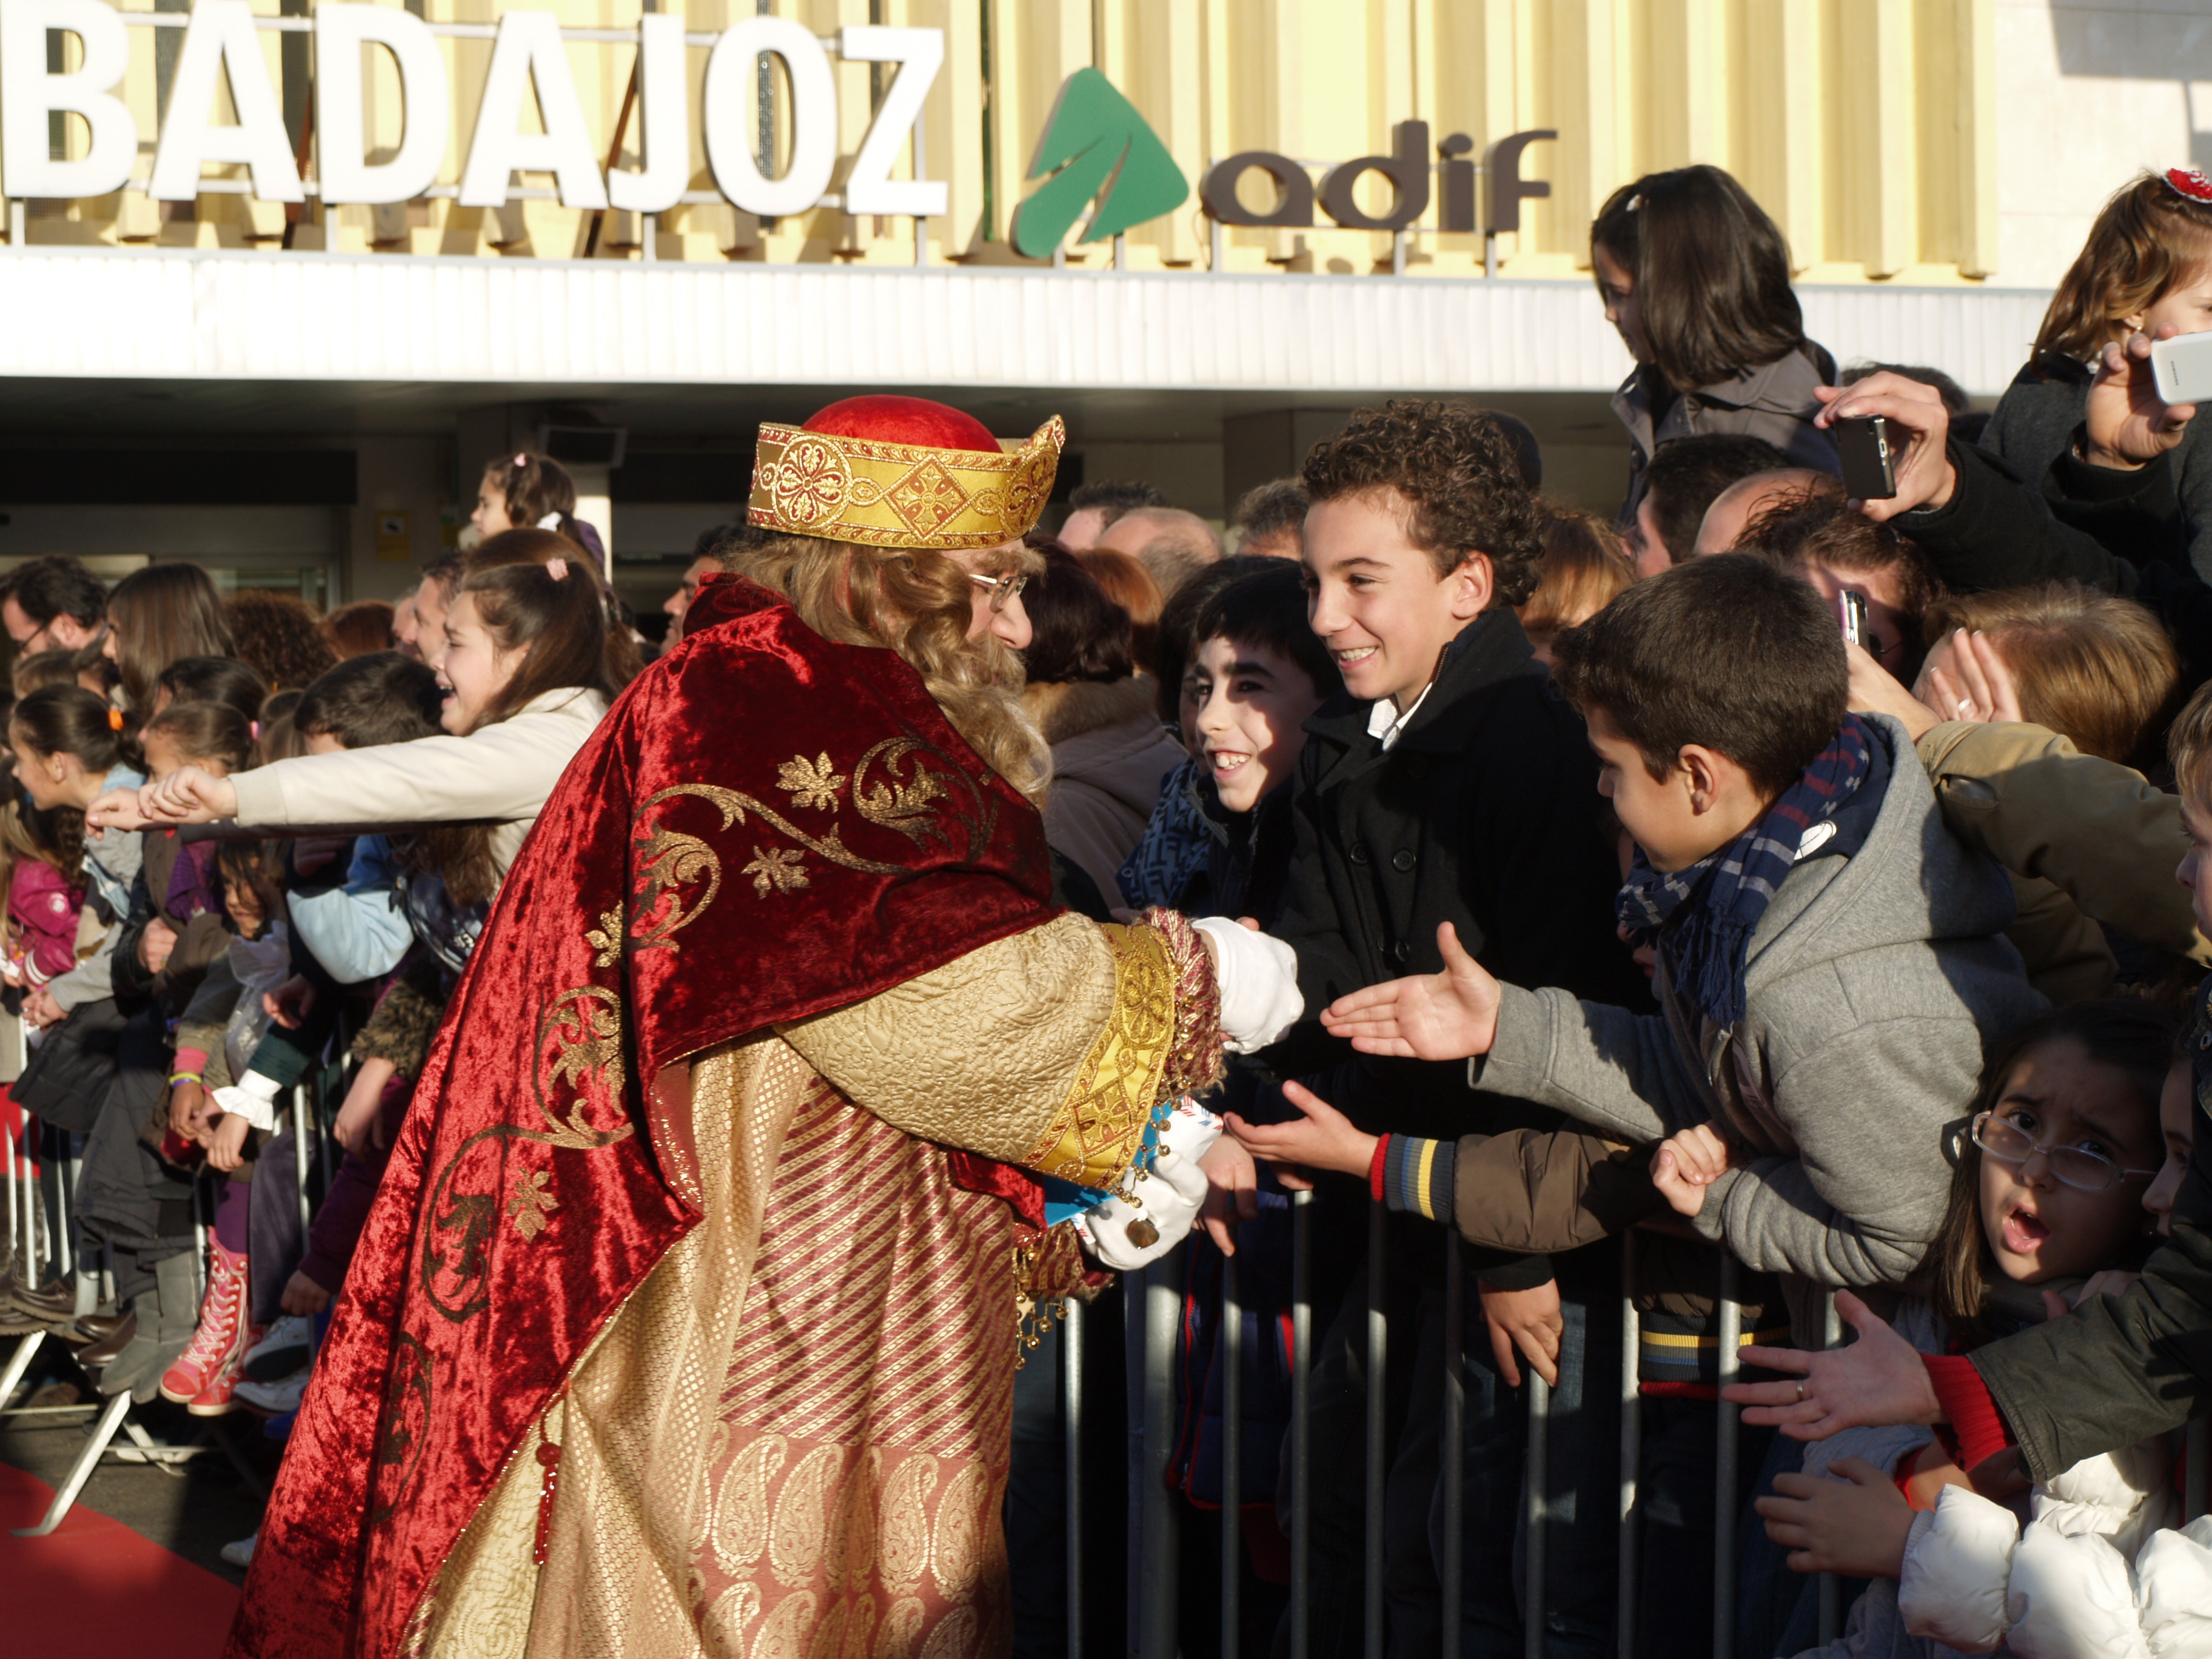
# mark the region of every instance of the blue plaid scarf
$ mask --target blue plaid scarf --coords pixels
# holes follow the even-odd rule
[[[1654,871],[1640,851],[1616,902],[1619,919],[1641,945],[1657,938],[1674,992],[1717,1025],[1732,1029],[1744,1015],[1746,962],[1749,940],[1761,916],[1796,861],[1808,829],[1832,817],[1854,795],[1869,772],[1875,736],[1857,715],[1847,714],[1830,744],[1759,822],[1725,848],[1676,872]]]

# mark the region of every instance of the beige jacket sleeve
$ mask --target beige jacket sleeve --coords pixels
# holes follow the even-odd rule
[[[1929,729],[1916,744],[1949,829],[1969,845],[1998,860],[2017,876],[2045,881],[2060,890],[2083,914],[2142,944],[2212,964],[2212,944],[2197,929],[2187,896],[2172,874],[2188,846],[2178,798],[2160,791],[2131,769],[2081,752],[2064,737],[2034,725],[1942,722]]]
[[[442,735],[373,748],[283,760],[234,775],[238,822],[246,827],[483,820],[506,822],[532,820],[544,806],[566,766],[592,733],[607,705],[597,692],[572,689],[544,693],[509,719],[463,737]]]

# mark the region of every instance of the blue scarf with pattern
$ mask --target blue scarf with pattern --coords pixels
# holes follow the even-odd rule
[[[1876,738],[1859,716],[1847,714],[1830,744],[1758,823],[1727,846],[1677,872],[1652,870],[1641,849],[1617,898],[1617,916],[1639,945],[1656,939],[1676,994],[1718,1026],[1731,1029],[1744,1017],[1746,964],[1749,941],[1765,909],[1797,859],[1811,827],[1833,817],[1868,778]]]

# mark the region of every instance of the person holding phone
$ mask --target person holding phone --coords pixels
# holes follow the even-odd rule
[[[1820,407],[1812,392],[1836,380],[1834,358],[1804,335],[1801,309],[1790,284],[1787,246],[1779,228],[1731,175],[1715,166],[1699,165],[1644,176],[1613,192],[1591,225],[1592,268],[1606,311],[1638,366],[1613,398],[1613,409],[1632,437],[1632,471],[1619,523],[1632,524],[1646,487],[1645,467],[1660,445],[1695,434],[1737,433],[1769,441],[1794,464],[1832,474],[1839,470],[1835,439],[1814,422]]]
[[[2212,180],[2196,170],[2175,168],[2161,174],[2142,173],[2113,195],[2100,213],[2079,255],[2054,294],[2028,360],[2003,395],[1978,442],[2045,496],[2059,521],[2095,535],[2112,553],[2134,562],[2176,558],[2212,579],[2212,441],[2196,439],[2189,405],[2169,408],[2157,398],[2149,373],[2130,376],[2124,388],[2134,393],[2119,441],[2089,414],[2093,396],[2112,383],[2102,370],[2106,355],[2138,337],[2152,343],[2212,331]],[[2180,545],[2148,543],[2132,532],[2135,502],[2147,493],[2172,495],[2181,518]]]

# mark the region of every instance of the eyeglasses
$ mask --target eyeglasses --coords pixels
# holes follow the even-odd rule
[[[969,580],[990,589],[989,608],[994,613],[1002,612],[1012,599],[1022,592],[1029,579],[1026,574],[1006,577],[993,577],[971,574]]]
[[[2063,1185],[2087,1192],[2105,1192],[2125,1178],[2155,1176],[2160,1171],[2123,1169],[2100,1154],[2084,1148],[2045,1145],[2035,1142],[2025,1131],[1986,1110],[1973,1118],[1970,1137],[1984,1152],[2008,1164],[2023,1164],[2033,1153],[2043,1153],[2053,1176]]]

